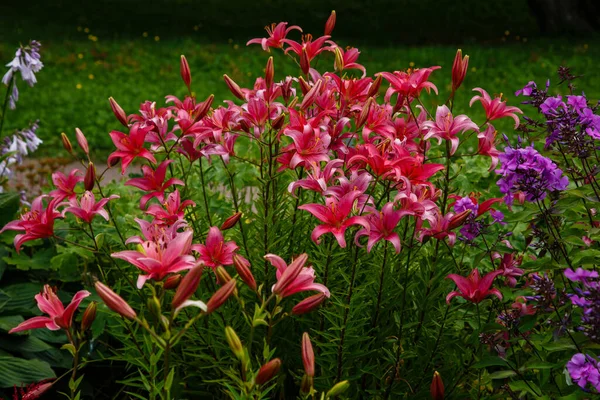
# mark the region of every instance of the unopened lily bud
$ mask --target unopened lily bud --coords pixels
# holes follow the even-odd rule
[[[192,80],[189,65],[185,56],[181,55],[180,69],[180,73],[183,80],[189,91],[190,90],[191,92],[191,84]]]
[[[466,75],[468,67],[469,57],[468,55],[463,58],[462,55],[462,50],[458,49],[456,54],[452,68],[452,90],[455,91],[460,87]]]
[[[322,80],[318,80],[308,93],[305,96],[300,106],[300,108],[304,110],[313,104],[316,98],[316,97],[320,92],[320,91],[322,84]]]
[[[159,299],[155,296],[153,296],[147,300],[147,306],[152,315],[153,315],[160,318],[162,314],[161,305]]]
[[[228,325],[225,329],[225,333],[226,339],[232,351],[237,358],[241,361],[244,359],[244,354],[245,354],[243,346],[238,336],[233,328]]]
[[[83,317],[82,315],[81,330],[84,332],[88,330],[90,328],[96,317],[97,306],[96,302],[90,302],[90,303],[84,312]]]
[[[225,302],[231,295],[234,291],[236,287],[236,279],[231,279],[231,280],[218,289],[215,293],[210,299],[207,304],[207,309],[206,313],[209,314],[216,310],[225,303]]]
[[[199,120],[206,116],[210,110],[211,107],[214,100],[214,96],[212,93],[205,101],[201,103],[200,107],[198,109],[196,117],[195,116],[196,120]]]
[[[292,87],[292,79],[288,76],[281,87],[282,95],[284,99],[285,102],[287,103],[293,94]]]
[[[242,257],[237,254],[233,255],[233,264],[238,274],[244,283],[254,291],[258,288],[255,280],[250,269],[250,265],[249,261]]]
[[[95,185],[96,175],[96,170],[94,164],[91,162],[89,162],[85,177],[84,178],[84,187],[86,191],[92,191]]]
[[[310,377],[314,377],[315,371],[315,362],[314,353],[311,341],[308,333],[304,331],[302,338],[302,359],[306,375]]]
[[[365,123],[367,119],[369,114],[370,108],[373,102],[373,98],[369,98],[361,111],[361,112],[358,119],[357,118],[356,124],[357,128],[358,128],[362,127]]]
[[[336,14],[335,10],[332,10],[331,14],[326,22],[324,31],[324,35],[331,35],[336,23]]]
[[[113,158],[108,161],[108,165],[109,167],[113,167],[117,165],[120,161],[120,159],[118,158]]]
[[[276,118],[272,121],[271,125],[273,129],[277,131],[281,129],[283,126],[285,122],[285,114],[282,113]]]
[[[231,280],[232,278],[227,271],[223,266],[219,266],[214,270],[215,272],[216,277],[217,275],[217,282],[221,285],[223,285]]]
[[[255,381],[258,385],[262,385],[272,379],[279,371],[281,367],[281,361],[279,358],[275,358],[262,366],[259,371],[256,377]]]
[[[273,58],[271,55],[268,60],[266,65],[265,72],[265,83],[267,90],[270,90],[273,84],[274,76],[274,69]]]
[[[240,87],[226,74],[224,74],[223,77],[229,89],[232,93],[235,96],[241,100],[245,100],[244,94],[243,93]]]
[[[114,98],[110,97],[109,100],[111,108],[114,114],[120,123],[126,127],[128,127],[127,118],[127,117],[124,111],[120,106],[114,99]]]
[[[108,308],[119,314],[124,317],[132,320],[136,318],[137,314],[129,305],[126,301],[107,286],[99,281],[95,283],[95,287],[97,292],[100,297],[104,302]]]
[[[172,308],[176,309],[179,307],[195,293],[197,289],[200,282],[204,266],[202,264],[198,264],[190,270],[188,272],[181,280],[181,282],[178,287],[172,301]]]
[[[380,88],[383,80],[382,76],[379,73],[376,78],[372,83],[367,94],[368,97],[372,97],[378,94]]]
[[[36,384],[34,388],[30,390],[21,397],[22,400],[34,400],[39,398],[54,385],[52,381],[48,382],[40,383]]]
[[[299,315],[305,314],[312,311],[321,305],[326,298],[325,294],[319,293],[308,297],[301,301],[292,308],[292,314]]]
[[[242,215],[242,213],[240,212],[236,212],[236,213],[226,219],[223,223],[220,228],[221,231],[227,230],[235,226],[235,225],[240,219]]]
[[[289,285],[297,278],[305,264],[308,258],[307,254],[303,253],[295,259],[291,263],[282,274],[275,285],[273,287],[273,293],[278,295],[284,291],[288,285]]]
[[[349,381],[345,380],[340,382],[336,384],[327,392],[326,397],[327,398],[338,396],[342,394],[347,391],[350,386],[350,385]]]
[[[306,49],[303,48],[300,57],[300,66],[302,71],[305,75],[309,73],[310,68],[310,64],[306,50]]]
[[[334,62],[334,67],[335,71],[340,72],[342,72],[344,68],[344,64],[343,57],[341,50],[339,47],[335,47],[334,51],[335,55]]]
[[[76,139],[79,145],[86,155],[89,155],[89,146],[86,138],[82,131],[78,128],[75,129],[76,135]]]
[[[464,223],[471,213],[471,210],[464,210],[464,211],[452,217],[449,223],[448,229],[451,230],[463,225]]]
[[[437,371],[435,371],[433,377],[432,382],[430,388],[431,396],[433,400],[443,400],[444,398],[444,391],[445,391],[443,382],[440,375]]]
[[[298,81],[300,84],[300,88],[303,95],[306,95],[311,89],[311,87],[301,75],[298,79]]]
[[[177,275],[171,275],[165,279],[164,283],[163,288],[167,290],[174,289],[178,287],[182,279],[181,275],[179,274],[175,274]]]
[[[64,132],[62,134],[61,132],[61,137],[63,145],[66,151],[72,154],[73,150],[72,144]]]

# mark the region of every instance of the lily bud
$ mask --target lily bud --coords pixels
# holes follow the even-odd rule
[[[152,315],[156,316],[159,319],[162,314],[161,305],[159,299],[155,296],[153,296],[147,300],[147,306]]]
[[[462,50],[458,49],[456,54],[452,68],[452,90],[455,91],[460,87],[466,75],[468,66],[469,59],[468,55],[463,58],[462,55]]]
[[[271,123],[272,128],[276,130],[280,130],[284,124],[285,122],[285,114],[281,113],[276,119],[274,119]]]
[[[245,100],[244,94],[243,93],[240,87],[226,74],[224,74],[223,77],[229,89],[232,93],[235,96],[241,100]]]
[[[291,97],[293,93],[292,90],[292,84],[293,80],[288,77],[284,82],[281,88],[283,97],[285,102],[287,103]]]
[[[452,217],[449,223],[448,229],[451,230],[463,225],[464,223],[471,213],[471,210],[464,210],[464,211]]]
[[[319,94],[322,84],[322,80],[318,80],[308,93],[305,96],[300,106],[300,108],[304,110],[313,104],[317,95]]]
[[[214,94],[211,94],[205,101],[200,104],[200,106],[197,111],[197,116],[196,114],[195,120],[199,120],[206,116],[210,110],[211,107],[214,100]]]
[[[70,141],[64,132],[62,134],[61,132],[61,137],[63,145],[66,151],[72,154],[73,150],[73,148]]]
[[[126,301],[107,286],[99,281],[95,283],[95,287],[97,292],[100,297],[104,302],[108,308],[119,314],[124,317],[132,320],[136,318],[137,316],[136,312],[132,309]]]
[[[215,293],[210,299],[207,304],[207,309],[206,313],[209,314],[216,310],[225,303],[225,302],[231,295],[234,291],[236,287],[236,279],[232,279],[215,292]]]
[[[321,305],[326,298],[325,294],[319,293],[308,297],[301,301],[292,308],[292,314],[296,315],[300,315],[305,314],[312,311]]]
[[[432,399],[435,400],[443,400],[444,398],[444,391],[445,391],[443,382],[440,375],[437,371],[435,371],[433,377],[430,389]]]
[[[97,306],[96,302],[91,301],[93,302],[90,302],[84,313],[82,317],[81,327],[81,331],[84,332],[88,330],[90,328],[96,317]]]
[[[379,74],[373,82],[369,88],[367,95],[368,97],[372,97],[378,94],[380,88],[383,80],[382,76]]]
[[[171,275],[165,279],[163,286],[164,289],[168,290],[177,288],[182,280],[182,279],[181,275],[177,274],[175,275]]]
[[[240,127],[241,130],[249,134],[251,129],[250,126],[246,120],[243,119],[239,121]]]
[[[96,175],[96,170],[94,165],[90,160],[84,179],[84,187],[86,191],[92,191],[95,185]]]
[[[346,380],[339,382],[332,387],[326,394],[326,398],[338,396],[342,394],[347,391],[350,385],[350,383]]]
[[[79,145],[86,155],[89,155],[89,146],[87,140],[85,136],[79,128],[75,128],[76,135],[76,139]]]
[[[254,291],[257,289],[257,285],[252,273],[249,268],[250,264],[247,260],[240,256],[236,254],[233,257],[233,264],[238,274],[244,283]]]
[[[275,358],[262,366],[259,371],[257,375],[255,380],[256,384],[261,385],[267,382],[273,378],[279,371],[281,367],[281,361],[279,358]]]
[[[117,165],[120,161],[120,159],[118,158],[113,158],[108,162],[108,166],[111,167],[113,167]]]
[[[308,258],[307,254],[303,253],[295,259],[292,262],[281,275],[277,282],[273,287],[272,291],[277,295],[284,291],[286,287],[290,284],[297,278],[305,264]]]
[[[226,339],[232,351],[237,358],[241,361],[244,359],[244,351],[243,346],[238,336],[232,327],[228,326],[225,329],[225,333]]]
[[[335,10],[332,10],[331,14],[326,22],[324,31],[324,35],[331,35],[336,23],[336,14]]]
[[[306,49],[303,48],[300,57],[300,64],[303,74],[308,74],[310,69],[310,64],[306,50]]]
[[[274,74],[274,69],[273,58],[271,55],[268,60],[266,65],[265,72],[265,83],[267,90],[271,90],[272,84],[273,86]]]
[[[185,56],[181,55],[180,69],[180,73],[183,80],[189,91],[191,91],[191,84],[192,80],[189,65]]]
[[[114,98],[110,97],[109,99],[110,105],[114,114],[120,123],[126,127],[128,127],[127,118],[127,117],[124,111],[120,106],[114,99]]]
[[[32,400],[37,399],[42,396],[45,392],[53,386],[53,382],[49,381],[51,382],[38,383],[34,385],[36,386],[31,390],[24,394],[21,398],[23,400]]]
[[[235,226],[235,225],[240,219],[242,215],[242,213],[240,212],[236,212],[236,213],[226,219],[223,223],[220,228],[221,231],[227,230]]]
[[[334,62],[334,70],[341,73],[342,72],[344,68],[344,64],[343,57],[341,50],[339,47],[335,47],[334,51],[335,55]]]
[[[300,388],[300,392],[303,394],[309,394],[311,391],[313,387],[313,377],[310,377],[305,374],[302,379]]]
[[[300,88],[303,95],[306,95],[311,89],[311,87],[305,80],[301,75],[298,79],[298,81],[300,84]]]
[[[215,273],[217,277],[217,281],[219,285],[223,285],[231,280],[232,278],[227,271],[223,266],[219,266],[215,269]]]
[[[306,375],[310,377],[314,377],[315,371],[315,362],[314,353],[311,341],[308,333],[304,331],[302,339],[302,359]]]
[[[179,284],[172,301],[172,308],[176,309],[179,307],[195,293],[197,289],[200,282],[204,266],[203,264],[199,264],[194,267],[181,279],[181,283]]]
[[[373,98],[369,98],[361,111],[361,112],[358,119],[357,118],[356,124],[357,128],[359,128],[363,126],[367,120],[370,109],[373,102]]]

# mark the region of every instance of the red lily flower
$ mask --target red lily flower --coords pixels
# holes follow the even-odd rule
[[[491,124],[487,124],[486,130],[478,133],[478,154],[485,155],[490,157],[492,162],[490,166],[489,171],[491,171],[495,169],[499,161],[499,156],[500,152],[498,150],[495,146],[495,140],[497,132]]]
[[[364,78],[366,74],[366,68],[362,65],[357,63],[358,58],[360,53],[357,48],[347,48],[345,52],[340,46],[332,47],[336,53],[335,63],[335,67],[336,71],[342,71],[345,69],[357,69],[362,71],[363,73],[362,77]]]
[[[502,101],[502,96],[492,99],[484,89],[478,88],[472,89],[479,92],[480,94],[473,97],[469,104],[470,106],[477,101],[480,101],[485,111],[487,120],[490,121],[505,117],[510,117],[514,119],[516,129],[519,125],[519,117],[514,113],[524,113],[517,107],[511,106],[507,106],[506,101]]]
[[[153,129],[149,126],[142,127],[139,123],[137,123],[131,126],[129,136],[119,131],[112,131],[110,135],[117,150],[109,155],[107,163],[112,166],[113,161],[120,158],[121,162],[122,175],[124,175],[126,169],[136,157],[141,157],[146,159],[155,164],[156,164],[156,160],[150,151],[144,148],[145,139],[147,134]]]
[[[134,178],[127,181],[125,185],[133,186],[149,192],[140,199],[140,206],[143,210],[149,200],[156,197],[160,202],[164,202],[164,193],[167,188],[173,185],[184,185],[184,182],[176,178],[170,178],[165,182],[167,166],[174,160],[164,160],[155,170],[146,165],[141,166],[144,174],[144,178]]]
[[[280,256],[272,254],[268,254],[264,256],[277,270],[276,274],[277,282],[272,288],[272,292],[283,298],[287,297],[296,293],[306,291],[317,291],[323,293],[326,297],[330,297],[330,292],[326,286],[318,283],[314,283],[315,276],[315,272],[312,266],[304,267],[308,258],[306,254],[303,254],[294,259],[289,266]]]
[[[15,247],[18,253],[23,243],[40,238],[48,238],[54,236],[54,220],[61,217],[61,213],[55,209],[58,203],[54,198],[49,203],[45,210],[42,202],[45,196],[41,195],[33,200],[31,210],[22,214],[20,219],[8,223],[0,230],[0,234],[6,230],[26,231],[25,233],[16,235],[14,241]]]
[[[433,67],[404,71],[394,71],[393,73],[385,72],[380,73],[390,84],[391,86],[386,93],[385,100],[388,101],[392,94],[398,93],[403,98],[407,98],[409,99],[419,97],[422,90],[425,89],[428,93],[431,89],[437,94],[438,92],[437,87],[432,83],[428,81],[430,75],[433,71],[442,68],[438,66],[433,66]]]
[[[430,228],[421,230],[418,234],[417,238],[421,241],[428,237],[433,237],[439,240],[441,240],[448,237],[448,245],[453,246],[456,240],[456,233],[452,232],[452,230],[462,225],[471,213],[471,210],[467,210],[461,213],[455,215],[454,213],[450,212],[444,215],[439,212],[434,210],[429,221],[430,223]]]
[[[334,186],[330,186],[327,190],[322,193],[326,196],[332,195],[338,200],[347,194],[356,191],[360,191],[361,195],[356,199],[356,208],[362,210],[366,203],[371,204],[373,203],[373,199],[370,195],[365,193],[369,187],[373,177],[367,172],[363,171],[353,171],[349,178],[343,175],[338,177],[338,185]]]
[[[58,202],[62,201],[66,198],[70,199],[76,197],[75,188],[78,182],[83,182],[84,178],[78,175],[79,171],[80,170],[74,169],[70,171],[68,176],[59,171],[52,173],[52,181],[56,189],[48,194]]]
[[[451,299],[457,296],[461,297],[473,303],[479,303],[489,296],[494,294],[502,301],[502,295],[498,289],[490,289],[494,279],[503,272],[496,270],[487,274],[481,279],[478,269],[474,269],[467,278],[456,274],[448,274],[447,279],[453,280],[457,286],[459,290],[450,292],[445,299],[449,305]]]
[[[45,285],[42,293],[35,295],[38,309],[49,316],[37,316],[20,323],[17,327],[13,328],[9,331],[10,334],[22,331],[41,328],[46,328],[53,331],[64,329],[68,330],[72,324],[72,318],[74,313],[83,299],[89,296],[91,293],[85,290],[81,290],[74,295],[70,304],[65,308],[63,304],[59,299],[54,289],[48,285]]]
[[[176,221],[184,219],[184,210],[188,207],[197,205],[191,200],[185,200],[181,203],[179,190],[177,188],[175,191],[169,194],[166,200],[162,205],[154,204],[150,205],[145,213],[164,223],[170,225],[174,224]]]
[[[247,42],[247,45],[254,44],[261,44],[262,48],[266,51],[270,51],[269,47],[280,48],[283,46],[284,40],[289,32],[293,30],[303,31],[299,26],[291,26],[287,29],[287,22],[281,22],[275,25],[274,23],[270,26],[266,26],[265,29],[270,37],[266,38],[256,38],[251,40]]]
[[[119,198],[119,195],[112,195],[107,198],[103,198],[96,203],[94,194],[87,190],[82,196],[80,201],[74,198],[69,201],[70,206],[63,210],[63,216],[68,212],[73,214],[87,223],[91,223],[95,215],[100,215],[107,221],[109,220],[109,216],[104,207],[110,200]]]
[[[458,134],[470,130],[479,131],[478,126],[474,123],[465,115],[461,115],[453,117],[449,109],[446,105],[436,107],[437,108],[435,121],[427,121],[422,124],[422,128],[426,134],[422,137],[426,140],[433,137],[438,139],[438,145],[442,139],[449,140],[451,143],[450,155],[453,155],[458,147],[459,143]]]
[[[368,236],[367,250],[370,252],[375,244],[382,239],[391,242],[398,254],[401,249],[401,242],[398,234],[394,231],[402,217],[410,213],[403,210],[395,210],[393,202],[388,202],[380,211],[370,206],[367,211],[371,212],[366,218],[366,219],[370,225],[370,229],[361,229],[356,235],[355,240],[358,244],[358,239],[362,236]]]
[[[307,60],[310,64],[310,61],[324,50],[331,50],[331,47],[322,47],[325,43],[330,37],[329,35],[325,35],[318,38],[313,41],[312,35],[308,34],[306,35],[302,35],[302,43],[297,42],[289,39],[283,39],[280,41],[291,46],[284,50],[286,55],[290,51],[296,54],[301,58],[304,52]]]
[[[493,259],[501,259],[501,262],[498,268],[498,270],[502,271],[502,276],[504,276],[506,285],[510,287],[515,287],[517,283],[516,279],[524,274],[524,271],[518,267],[521,265],[523,257],[518,257],[513,253],[505,253],[503,256],[499,253],[495,252],[492,255]]]
[[[220,266],[227,266],[233,264],[233,257],[239,247],[234,241],[225,242],[223,235],[219,228],[214,226],[209,229],[205,244],[196,244],[192,246],[192,249],[199,253],[198,259],[204,263],[204,265],[214,269]],[[243,257],[239,256],[244,260]]]
[[[327,190],[329,184],[336,174],[341,173],[340,167],[343,165],[343,161],[339,159],[335,159],[328,162],[322,171],[319,163],[311,163],[312,169],[308,171],[308,177],[297,181],[291,182],[288,187],[288,191],[293,194],[298,187],[308,190],[314,191],[321,194]]]
[[[332,233],[342,248],[346,248],[345,233],[346,229],[353,225],[360,225],[368,230],[370,226],[364,217],[358,216],[348,217],[352,210],[354,203],[363,192],[357,190],[346,194],[338,200],[337,198],[333,197],[326,198],[326,204],[309,204],[303,205],[298,208],[309,212],[318,219],[324,223],[314,228],[311,235],[311,239],[317,244],[319,244],[319,237],[326,233]]]

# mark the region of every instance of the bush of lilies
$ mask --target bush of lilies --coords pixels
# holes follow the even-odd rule
[[[431,79],[444,73],[437,67],[370,73],[359,62],[359,50],[341,47],[331,39],[336,17],[333,12],[318,39],[284,22],[266,28],[269,37],[249,40],[271,54],[252,88],[242,88],[226,74],[223,78],[233,97],[217,106],[212,95],[197,98],[186,57],[180,57],[180,74],[189,94],[182,99],[169,95],[164,106],[147,100],[130,116],[114,99],[108,100],[120,127],[109,133],[116,149],[107,159],[108,168],[120,168],[123,183],[106,183],[92,162],[85,134],[77,129],[75,148],[64,134],[63,145],[82,165],[82,171],[52,174],[54,190],[35,199],[19,218],[1,229],[15,232],[13,257],[32,257],[50,247],[55,262],[75,261],[81,284],[62,284],[56,272],[42,277],[35,301],[43,315],[13,323],[10,334],[42,329],[57,331],[72,359],[72,366],[31,389],[31,398],[54,390],[71,399],[103,398],[93,386],[109,385],[118,398],[178,399],[209,398],[381,398],[585,398],[600,391],[598,350],[600,299],[597,204],[600,118],[584,96],[574,95],[574,76],[562,69],[560,79],[570,85],[566,101],[530,83],[521,92],[546,120],[518,119],[523,110],[477,87],[469,106],[482,107],[486,118],[478,121],[452,112],[467,72],[469,60],[459,49],[448,77],[450,91],[434,110],[425,107],[439,91]],[[499,135],[493,124],[503,118],[513,118],[518,134]],[[276,64],[297,63],[298,76],[278,76]],[[80,289],[66,307],[60,298],[77,285]],[[532,144],[542,134],[549,134],[545,147]],[[112,373],[93,374],[98,365],[110,366]]]

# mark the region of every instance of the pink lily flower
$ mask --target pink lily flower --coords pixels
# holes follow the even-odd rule
[[[84,180],[83,176],[78,175],[79,171],[80,170],[74,169],[70,171],[68,176],[59,171],[54,172],[52,175],[52,181],[56,189],[50,192],[49,196],[53,198],[58,202],[60,202],[66,198],[70,199],[76,197],[75,189],[76,185]]]
[[[462,297],[466,300],[476,304],[479,303],[489,296],[494,294],[502,301],[502,295],[498,289],[490,289],[494,279],[503,272],[496,270],[487,274],[481,279],[478,269],[474,269],[467,278],[456,274],[448,274],[447,279],[453,280],[458,287],[458,291],[453,291],[448,294],[446,298],[447,303],[449,304],[451,299],[457,296]]]
[[[107,198],[103,198],[96,203],[94,194],[90,191],[86,191],[82,196],[80,202],[76,199],[71,199],[69,202],[70,206],[63,210],[63,218],[66,213],[71,213],[82,220],[90,224],[95,216],[96,215],[100,215],[107,221],[109,220],[109,216],[104,207],[110,200],[119,198],[120,196],[116,195],[112,195]]]
[[[356,235],[355,240],[358,244],[358,239],[363,236],[368,236],[367,250],[370,252],[375,244],[382,239],[390,242],[394,246],[396,253],[399,253],[401,249],[401,242],[398,234],[394,231],[402,217],[409,213],[406,211],[394,209],[394,203],[389,202],[379,211],[372,207],[367,208],[370,213],[366,218],[366,219],[370,225],[370,229],[361,229]]]
[[[225,242],[222,232],[218,227],[214,226],[209,229],[205,244],[196,244],[192,246],[193,250],[199,253],[198,259],[204,263],[205,265],[214,269],[220,266],[227,266],[233,264],[233,257],[239,247],[234,241]],[[238,256],[244,260],[242,256]]]
[[[266,38],[258,38],[252,39],[246,43],[247,45],[254,44],[260,44],[264,51],[270,51],[269,47],[280,48],[283,46],[284,40],[289,32],[293,30],[303,31],[299,26],[291,26],[287,29],[287,22],[280,22],[280,23],[265,27],[265,29],[270,37]]]
[[[141,166],[144,176],[143,178],[134,178],[127,181],[125,185],[133,186],[145,191],[150,192],[142,197],[140,200],[140,206],[143,210],[149,200],[156,197],[160,202],[164,202],[164,193],[167,188],[173,185],[184,185],[184,182],[176,178],[170,178],[165,182],[167,166],[173,161],[169,159],[164,161],[154,170],[150,167],[146,165]]]
[[[35,295],[38,309],[49,316],[37,316],[20,323],[17,327],[10,329],[9,334],[33,329],[46,328],[53,331],[64,329],[68,330],[72,324],[72,318],[74,313],[83,299],[92,294],[86,290],[81,290],[74,295],[69,305],[65,308],[63,304],[59,299],[54,289],[48,285],[45,285],[42,293]]]
[[[502,101],[501,96],[492,99],[484,89],[480,88],[475,88],[472,90],[480,92],[480,94],[473,97],[468,105],[472,106],[476,101],[480,101],[485,111],[487,120],[490,121],[505,117],[510,117],[514,119],[516,129],[519,125],[519,117],[514,113],[524,113],[517,107],[506,105],[506,101]]]
[[[311,163],[318,163],[322,161],[328,162],[330,158],[328,154],[331,137],[327,132],[322,132],[319,126],[313,126],[312,121],[299,127],[289,128],[284,131],[284,134],[292,139],[293,143],[283,149],[284,152],[289,152],[293,155],[289,161],[289,167],[293,169],[298,166],[302,166],[306,167],[311,165]]]
[[[286,55],[290,51],[302,58],[305,52],[307,61],[310,63],[310,61],[324,50],[330,50],[330,47],[323,47],[324,43],[331,37],[328,35],[322,36],[318,38],[313,41],[312,35],[308,34],[302,36],[302,43],[297,42],[289,39],[283,39],[280,41],[291,46],[284,50]]]
[[[146,159],[155,164],[157,161],[150,151],[144,148],[145,139],[148,132],[152,130],[152,126],[146,126],[142,127],[138,122],[130,127],[129,136],[119,131],[112,131],[110,134],[112,140],[117,149],[118,150],[110,154],[107,161],[108,165],[113,165],[114,160],[121,159],[121,167],[122,175],[124,175],[126,169],[136,157],[141,157]]]
[[[33,200],[31,210],[22,214],[20,219],[10,222],[3,227],[0,231],[1,233],[7,230],[24,231],[26,233],[16,235],[14,241],[15,247],[18,253],[23,243],[40,238],[48,238],[54,236],[53,230],[55,218],[61,218],[61,213],[55,209],[58,204],[57,200],[51,200],[45,210],[43,204],[43,198],[47,196],[42,195]]]
[[[327,190],[329,184],[336,174],[341,173],[340,167],[343,165],[343,160],[335,159],[328,162],[322,171],[319,163],[311,163],[312,170],[309,170],[307,178],[292,182],[288,186],[288,190],[293,196],[296,189],[300,187],[304,189],[313,191],[321,194]]]
[[[478,133],[478,154],[488,156],[490,157],[492,162],[490,166],[489,171],[491,171],[495,169],[499,161],[499,152],[495,145],[495,141],[497,132],[491,124],[487,124],[486,130]]]
[[[315,276],[315,272],[312,266],[305,267],[308,256],[303,254],[294,259],[289,266],[281,257],[274,254],[268,254],[264,256],[277,270],[276,274],[277,282],[272,288],[272,292],[283,298],[304,291],[317,291],[329,298],[331,293],[326,286],[314,282]]]
[[[527,299],[523,296],[520,296],[516,297],[515,301],[511,306],[513,309],[518,310],[519,316],[534,315],[536,314],[536,310],[535,305],[527,305]]]
[[[452,115],[449,108],[445,105],[437,107],[435,121],[427,121],[422,124],[422,128],[426,134],[422,137],[426,140],[433,137],[438,139],[438,144],[440,144],[442,139],[449,140],[451,143],[450,155],[453,155],[457,150],[459,143],[458,134],[469,130],[478,131],[478,126],[474,123],[465,115],[461,115],[454,117]]]
[[[337,186],[330,186],[327,190],[323,192],[324,197],[331,195],[339,199],[340,199],[347,194],[359,190],[362,194],[356,199],[356,208],[362,210],[365,204],[372,204],[373,200],[371,196],[366,193],[372,180],[372,176],[366,171],[353,171],[349,178],[343,175],[337,178],[338,182]]]
[[[504,255],[500,255],[500,254],[496,252],[491,256],[495,259],[501,259],[501,262],[498,268],[499,271],[501,271],[501,275],[505,277],[507,286],[514,288],[517,282],[516,278],[521,277],[524,273],[523,269],[518,268],[522,262],[522,257],[515,257],[515,253],[505,253]]]
[[[403,71],[394,71],[393,73],[385,72],[379,73],[390,83],[391,87],[386,91],[385,100],[388,101],[393,94],[397,93],[403,98],[407,98],[409,99],[419,97],[422,90],[424,89],[429,93],[432,89],[437,95],[438,91],[437,88],[433,83],[428,81],[430,74],[434,71],[441,68],[440,66],[433,66],[433,67]]]
[[[298,208],[309,212],[318,219],[324,223],[314,228],[311,235],[311,239],[317,244],[319,244],[319,237],[326,233],[332,233],[342,248],[346,248],[345,232],[351,225],[361,225],[367,230],[371,227],[364,217],[358,216],[349,217],[355,202],[362,192],[357,190],[346,194],[338,200],[336,197],[329,197],[325,199],[326,204],[309,204],[303,205]]]
[[[366,74],[366,68],[362,65],[357,63],[360,52],[357,48],[349,48],[344,51],[340,46],[334,46],[334,51],[340,55],[336,54],[335,67],[337,71],[342,71],[345,69],[357,69],[363,72],[362,78],[364,78]]]
[[[434,210],[429,221],[430,225],[429,229],[423,229],[417,234],[417,239],[422,242],[425,238],[432,237],[440,240],[448,238],[448,243],[451,247],[455,244],[456,238],[456,233],[451,231],[454,229],[462,225],[471,213],[471,210],[465,210],[465,211],[455,215],[454,213],[450,212],[444,215],[438,211]]]
[[[153,216],[156,219],[168,225],[173,225],[176,221],[184,219],[184,212],[187,207],[193,207],[197,204],[191,200],[185,200],[181,203],[179,189],[177,189],[168,195],[166,201],[161,205],[153,204],[148,207],[146,214]]]
[[[138,289],[142,288],[144,284],[149,278],[158,281],[162,280],[169,274],[191,269],[196,263],[195,258],[190,254],[193,236],[193,232],[190,229],[183,232],[178,232],[172,240],[161,243],[152,241],[146,241],[141,244],[141,251],[134,251],[128,250],[114,253],[110,256],[127,261],[148,274],[146,275],[139,275],[137,282]]]

